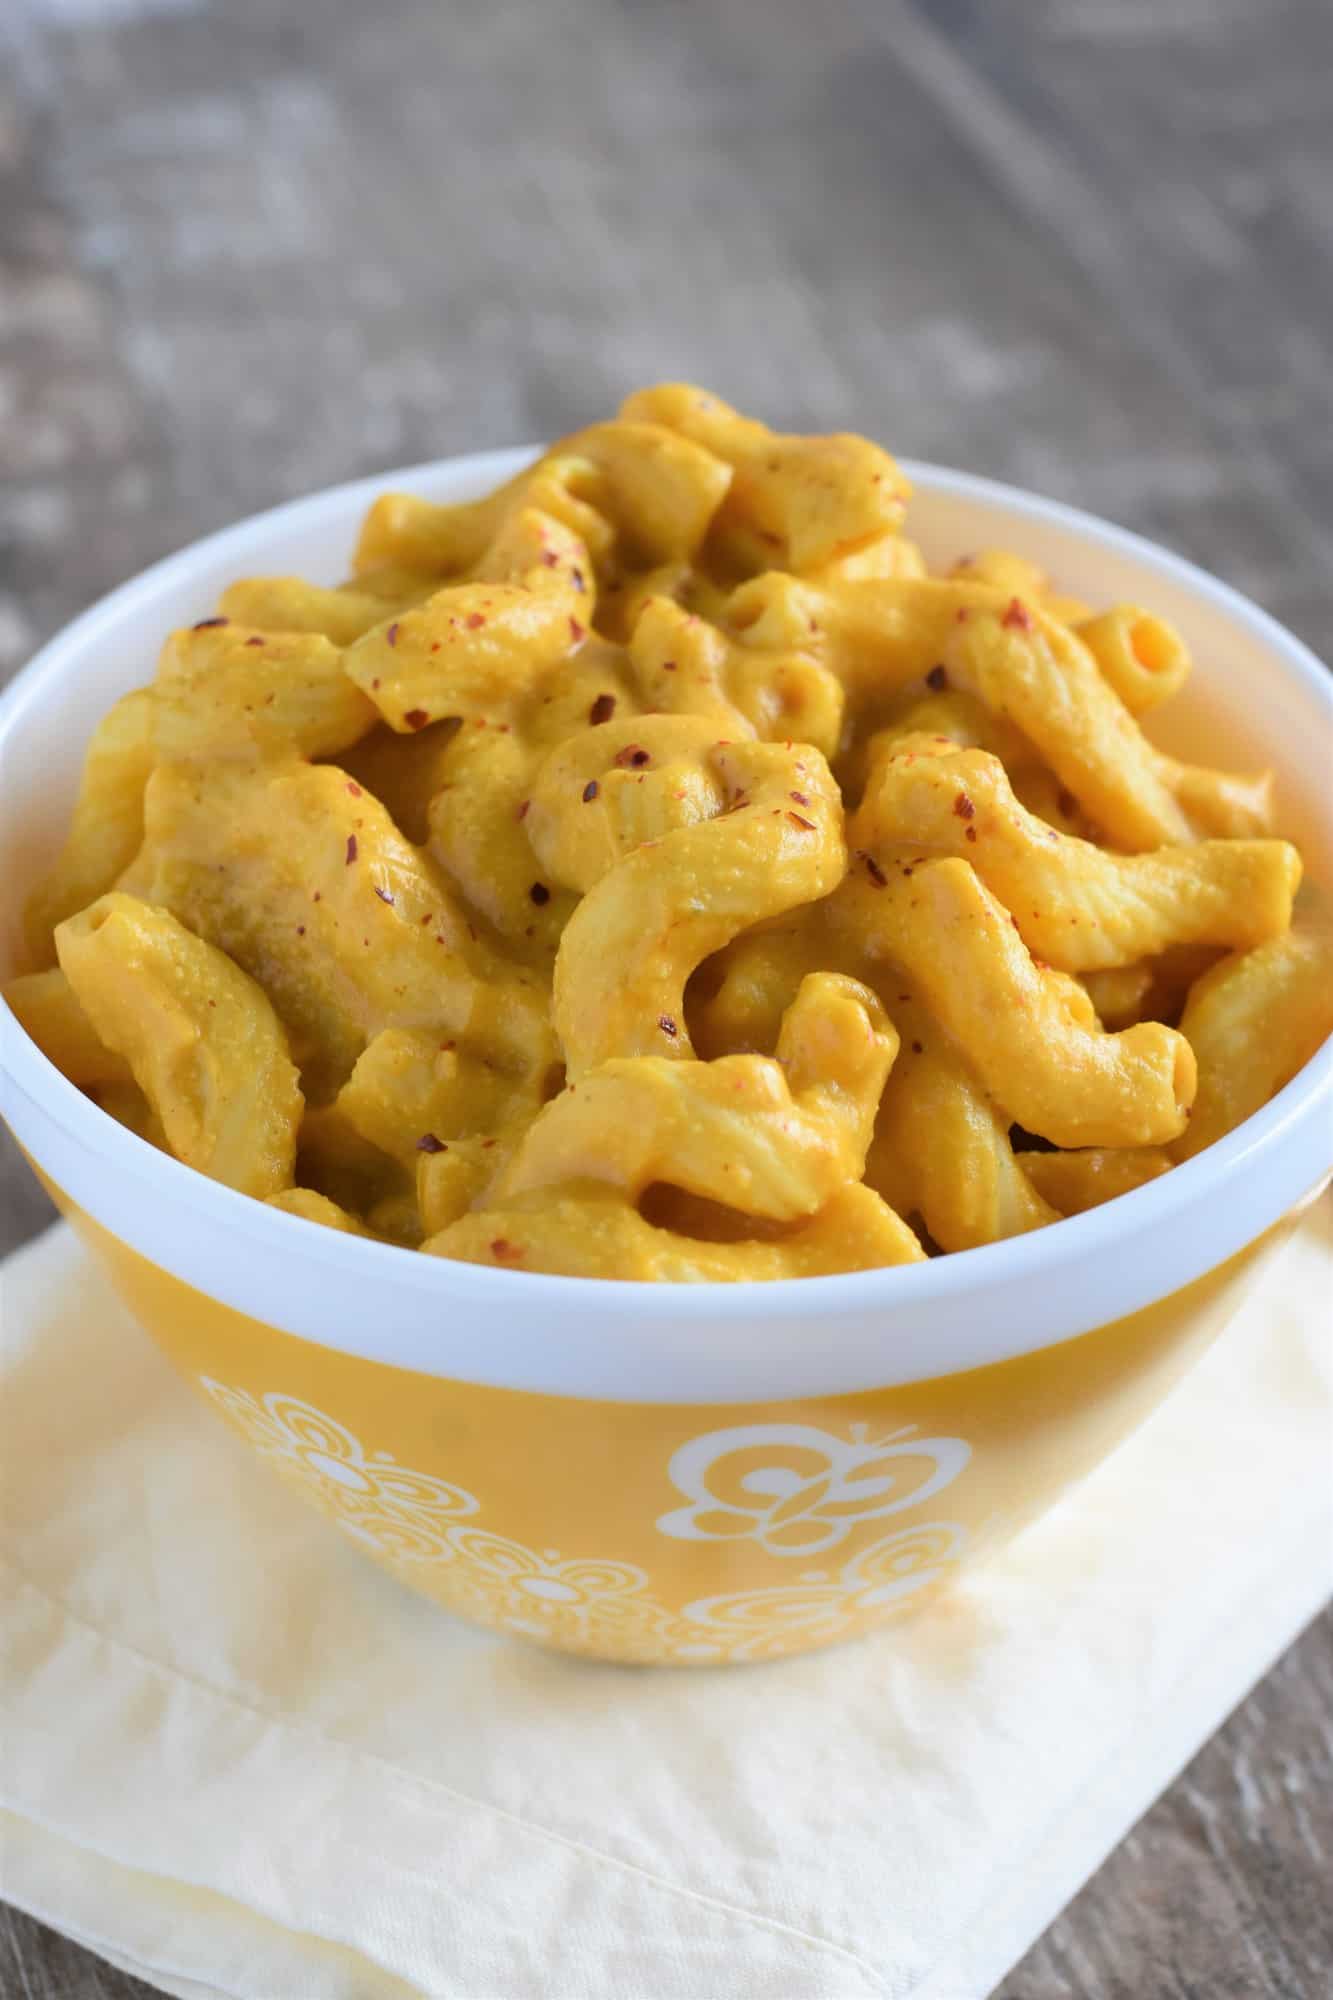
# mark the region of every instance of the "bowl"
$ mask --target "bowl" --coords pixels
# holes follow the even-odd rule
[[[168,1159],[102,1113],[52,1066],[3,1012],[3,1111],[35,1169],[101,1259],[109,1280],[186,1378],[264,1461],[402,1581],[464,1617],[573,1652],[622,1661],[711,1663],[763,1659],[850,1637],[923,1603],[961,1570],[1044,1511],[1151,1411],[1222,1326],[1328,1166],[1333,1045],[1244,1126],[1154,1184],[1040,1232],[908,1268],[745,1286],[659,1286],[514,1273],[447,1262],[337,1233],[250,1201]],[[1333,877],[1333,821],[1326,767],[1333,683],[1312,654],[1257,607],[1169,552],[1069,508],[951,470],[908,464],[917,491],[908,525],[933,566],[985,545],[1015,547],[1093,603],[1136,598],[1178,623],[1201,666],[1153,734],[1194,757],[1279,767],[1282,819],[1316,876]],[[362,509],[386,486],[452,501],[483,493],[533,456],[516,450],[416,467],[287,504],[199,542],[114,592],[47,645],[0,702],[4,879],[0,957],[17,966],[22,895],[61,835],[90,728],[116,695],[151,677],[161,635],[210,612],[221,586],[241,574],[295,572],[329,583],[343,575]]]

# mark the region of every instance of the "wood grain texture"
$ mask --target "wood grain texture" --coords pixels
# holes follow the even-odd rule
[[[59,0],[12,0],[0,13],[0,678],[76,611],[148,561],[258,506],[395,463],[559,433],[653,377],[691,375],[782,425],[867,429],[901,451],[974,468],[1071,500],[1167,542],[1256,596],[1326,656],[1333,650],[1333,9],[1318,0],[689,0]],[[1333,1626],[1310,1631],[1001,1987],[1004,2000],[1313,2000],[1333,1983],[1327,1872],[1333,1849]],[[147,1990],[16,1913],[0,1931],[0,1993],[44,2000],[117,2000]],[[0,1160],[4,1245],[31,1235],[48,1211],[10,1150]]]

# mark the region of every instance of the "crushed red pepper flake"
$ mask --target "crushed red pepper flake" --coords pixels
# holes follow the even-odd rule
[[[520,803],[516,810],[516,819],[521,822],[527,816],[531,803],[531,799],[524,799]]]
[[[558,556],[556,552],[548,548],[543,550],[541,557],[542,563],[548,567],[555,567],[558,562]]]
[[[530,886],[529,894],[531,901],[538,906],[542,906],[550,901],[550,889],[543,883],[537,882]]]
[[[521,1248],[503,1237],[498,1237],[492,1240],[489,1247],[493,1256],[502,1261],[507,1261],[519,1258],[524,1254]]]
[[[372,690],[378,690],[381,685],[381,679],[378,677],[374,677],[371,682]]]
[[[349,779],[345,787],[351,796],[358,797],[362,796],[362,788],[354,781]]]
[[[296,935],[300,936],[304,936],[306,932],[306,927],[303,923],[296,926]]]
[[[630,744],[623,747],[617,754],[614,761],[618,767],[639,769],[651,762],[650,753],[640,745]]]
[[[801,792],[792,790],[794,791],[789,792],[789,797],[798,804],[808,807],[810,803],[809,797]]]
[[[676,1038],[678,1034],[678,1025],[674,1018],[666,1014],[661,1014],[658,1020],[658,1025],[662,1032],[672,1039]]]
[[[396,619],[388,627],[385,634],[386,643],[391,647],[396,646],[400,626]]]
[[[597,779],[592,779],[585,786],[581,796],[584,803],[592,802],[599,794],[599,785]]]
[[[918,1040],[913,1040],[911,1044],[912,1051],[917,1054],[923,1054],[923,1044]]]
[[[937,664],[931,668],[925,677],[927,684],[937,692],[947,689],[949,684],[947,670],[943,664]]]
[[[447,1143],[442,1141],[432,1132],[425,1132],[416,1143],[416,1150],[428,1154],[438,1154],[448,1150]]]
[[[576,591],[582,594],[587,590],[582,570],[576,566],[571,569],[571,581]]]
[[[356,861],[358,853],[358,844],[357,837],[354,833],[347,836],[345,855],[345,865],[351,865]]]
[[[975,807],[969,796],[961,790],[955,797],[952,808],[954,814],[965,821],[971,821],[975,815]]]
[[[592,725],[600,725],[610,720],[615,711],[616,697],[609,693],[602,693],[593,701],[589,713],[589,720]]]
[[[424,728],[428,723],[430,719],[428,712],[420,708],[415,708],[406,711],[403,718],[409,729],[415,731]]]
[[[381,885],[375,884],[374,889],[375,895],[387,905],[394,906],[395,898],[389,890]]]
[[[965,830],[965,838],[970,842],[976,842],[978,837],[976,828],[970,824]]]
[[[867,873],[875,886],[881,888],[887,885],[887,877],[883,869],[874,857],[870,855],[864,856]]]
[[[266,645],[266,638],[261,635],[252,635],[245,640],[245,645],[249,647],[254,647]]]
[[[581,642],[586,635],[586,628],[575,618],[571,615],[568,620],[570,635],[572,643],[577,644]]]
[[[969,607],[963,606],[958,608],[955,614],[955,622],[961,624],[969,621],[971,613]]]
[[[1034,620],[1028,607],[1019,597],[1013,596],[1010,601],[1003,615],[1001,622],[1004,627],[1013,629],[1030,630],[1034,628]]]
[[[677,671],[677,662],[674,660],[667,660],[662,663],[662,670],[665,672],[673,672]]]
[[[475,630],[482,628],[487,622],[483,614],[479,612],[475,612],[468,615],[465,622],[468,629]]]
[[[482,1143],[482,1149],[486,1150],[494,1148],[497,1142],[494,1137],[486,1138]]]
[[[789,821],[802,830],[807,831],[816,831],[815,824],[797,813],[788,811],[786,816]]]

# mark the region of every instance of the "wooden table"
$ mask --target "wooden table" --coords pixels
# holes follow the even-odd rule
[[[605,410],[638,381],[685,375],[790,428],[863,428],[903,452],[995,474],[1133,525],[1231,578],[1326,654],[1333,652],[1333,242],[1333,8],[1313,0],[453,0],[16,0],[0,27],[0,671],[9,672],[72,613],[153,558],[256,507],[350,476],[461,449],[551,436]],[[1003,1984],[1004,2000],[1314,1999],[1333,1983],[1332,1627],[1310,1630]],[[0,1991],[34,2000],[122,2000],[145,1989],[24,1916],[0,1925]],[[1,1163],[10,1243],[42,1225],[44,1203],[10,1153]]]

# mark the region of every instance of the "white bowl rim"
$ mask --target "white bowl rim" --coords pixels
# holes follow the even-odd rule
[[[896,1306],[975,1299],[988,1290],[1065,1274],[1118,1239],[1128,1251],[1137,1231],[1199,1208],[1244,1174],[1263,1172],[1298,1126],[1305,1130],[1333,1107],[1333,1039],[1283,1089],[1233,1132],[1153,1183],[1049,1228],[916,1264],[826,1276],[750,1283],[682,1285],[507,1271],[446,1260],[337,1232],[240,1195],[165,1155],[106,1116],[53,1066],[2,1007],[0,1080],[17,1090],[72,1137],[164,1201],[190,1207],[223,1231],[260,1238],[273,1250],[299,1247],[304,1260],[381,1275],[399,1291],[405,1286],[439,1303],[522,1309],[525,1317],[547,1306],[616,1324],[627,1311],[636,1322],[674,1319],[707,1296],[709,1317],[737,1322],[889,1315]],[[8,734],[108,623],[165,585],[178,582],[260,528],[276,532],[345,518],[384,490],[409,490],[446,472],[498,482],[531,461],[542,447],[526,446],[444,457],[342,483],[252,514],[157,561],[101,598],[50,638],[0,695],[0,767]],[[1243,625],[1333,714],[1333,677],[1304,642],[1237,590],[1159,544],[1074,507],[980,475],[906,458],[899,461],[915,487],[1000,505],[1146,563]],[[1039,1350],[1070,1335],[1016,1340],[997,1334],[992,1362]],[[374,1332],[327,1344],[377,1360]],[[1261,1228],[1202,1265],[1198,1276],[1246,1246]]]

